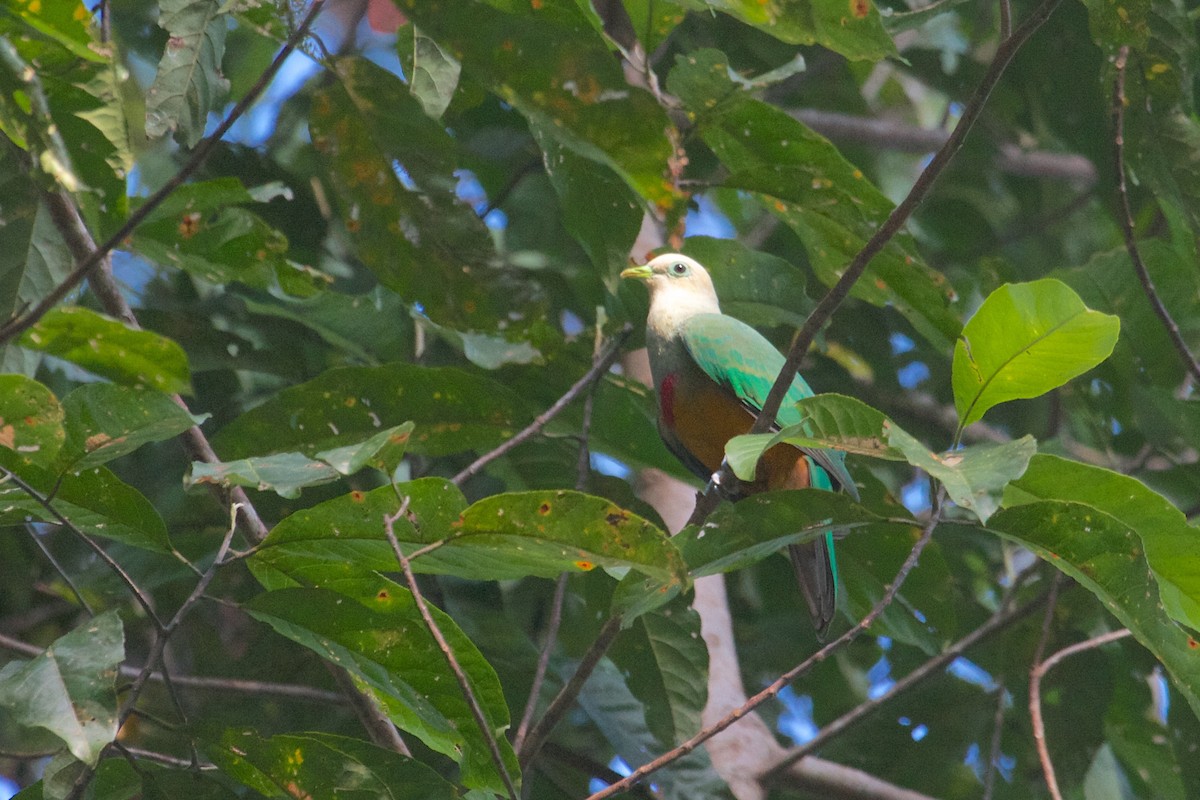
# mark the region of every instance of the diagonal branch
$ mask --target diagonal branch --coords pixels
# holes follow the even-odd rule
[[[1191,352],[1180,331],[1179,327],[1165,306],[1140,255],[1134,233],[1134,225],[1127,187],[1124,148],[1124,128],[1126,99],[1125,92],[1126,67],[1129,55],[1129,47],[1125,45],[1120,48],[1115,64],[1116,72],[1113,92],[1114,142],[1114,155],[1120,213],[1118,217],[1125,245],[1142,288],[1156,315],[1160,320],[1172,344],[1194,381],[1200,382],[1200,363]]]
[[[450,481],[459,486],[493,461],[509,452],[534,436],[606,372],[618,356],[624,343],[632,332],[633,326],[627,322],[614,338],[608,349],[601,357],[595,360],[591,368],[578,380],[557,400],[522,430],[491,451],[481,456],[454,476]]]
[[[419,613],[456,679],[464,698],[487,745],[493,762],[507,790],[510,800],[517,800],[519,794],[502,756],[496,737],[466,674],[462,668],[432,615],[418,585],[409,560],[404,554],[394,531],[394,522],[407,513],[410,499],[406,496],[395,514],[384,518],[385,533],[402,571]]]
[[[762,773],[762,780],[767,783],[781,778],[788,767],[816,751],[866,717],[885,703],[937,673],[968,649],[984,639],[1023,619],[1043,605],[1050,596],[1046,593],[1015,609],[1002,608],[986,622],[896,682],[887,692],[860,705],[823,727],[813,739],[797,747],[791,749]]]
[[[934,182],[960,148],[971,128],[981,113],[988,98],[1015,54],[1049,17],[1061,0],[1043,0],[1026,21],[999,44],[991,64],[968,102],[956,127],[919,176],[910,191],[847,267],[841,277],[809,315],[793,342],[782,370],[775,382],[752,429],[751,433],[764,433],[774,421],[783,399],[800,365],[817,333],[847,297],[855,283],[862,277],[871,261],[899,231],[929,192]]]
[[[893,601],[908,575],[916,565],[920,556],[940,521],[944,506],[945,490],[941,488],[935,496],[929,519],[894,579],[875,606],[853,627],[792,669],[785,673],[742,705],[672,750],[638,768],[627,777],[590,796],[585,800],[604,800],[624,791],[650,774],[687,755],[697,747],[732,725],[768,700],[777,696],[780,691],[794,680],[828,658],[862,634]]]
[[[187,181],[200,167],[237,120],[254,104],[286,60],[306,36],[313,22],[324,6],[326,0],[312,0],[309,10],[300,24],[289,37],[272,62],[246,94],[234,107],[208,138],[199,143],[179,171],[128,216],[124,224],[98,248],[80,260],[67,276],[30,311],[9,321],[0,328],[0,344],[5,343],[33,325],[101,264],[107,255],[119,246],[166,198]]]

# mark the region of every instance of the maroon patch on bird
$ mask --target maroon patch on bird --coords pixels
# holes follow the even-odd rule
[[[673,410],[675,389],[678,376],[673,373],[666,375],[663,381],[659,392],[660,408],[661,417],[668,428],[673,428],[675,423]]]

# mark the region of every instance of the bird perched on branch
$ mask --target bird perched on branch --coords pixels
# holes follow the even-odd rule
[[[651,296],[646,337],[652,375],[659,405],[658,428],[665,443],[681,462],[703,480],[708,480],[723,463],[725,443],[732,437],[749,431],[786,360],[765,337],[745,323],[721,313],[713,282],[703,266],[689,257],[674,253],[658,256],[645,265],[625,269],[620,276],[645,281]],[[815,487],[831,491],[841,488],[857,499],[857,492],[840,452],[778,444],[762,456],[754,483],[741,483],[732,499],[761,491]],[[788,547],[797,579],[819,636],[824,634],[834,617],[837,577],[832,531],[811,542]],[[802,421],[793,404],[814,394],[800,375],[795,376],[775,420],[775,429]]]

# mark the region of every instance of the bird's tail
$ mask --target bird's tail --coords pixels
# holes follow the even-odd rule
[[[789,553],[799,587],[809,609],[818,638],[823,639],[834,617],[836,602],[836,572],[831,534],[827,534],[815,540],[802,544],[789,546]]]

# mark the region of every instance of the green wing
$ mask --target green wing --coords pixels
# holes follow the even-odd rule
[[[721,314],[699,314],[687,320],[682,327],[683,340],[691,356],[706,374],[718,383],[730,389],[754,413],[760,411],[774,381],[786,360],[766,338],[753,328],[737,319]],[[838,451],[802,448],[820,468],[812,470],[813,485],[831,491],[835,482],[857,501],[857,490],[844,465],[844,455]],[[776,427],[785,427],[803,422],[795,407],[795,403],[814,394],[802,377],[796,374],[776,417]]]

